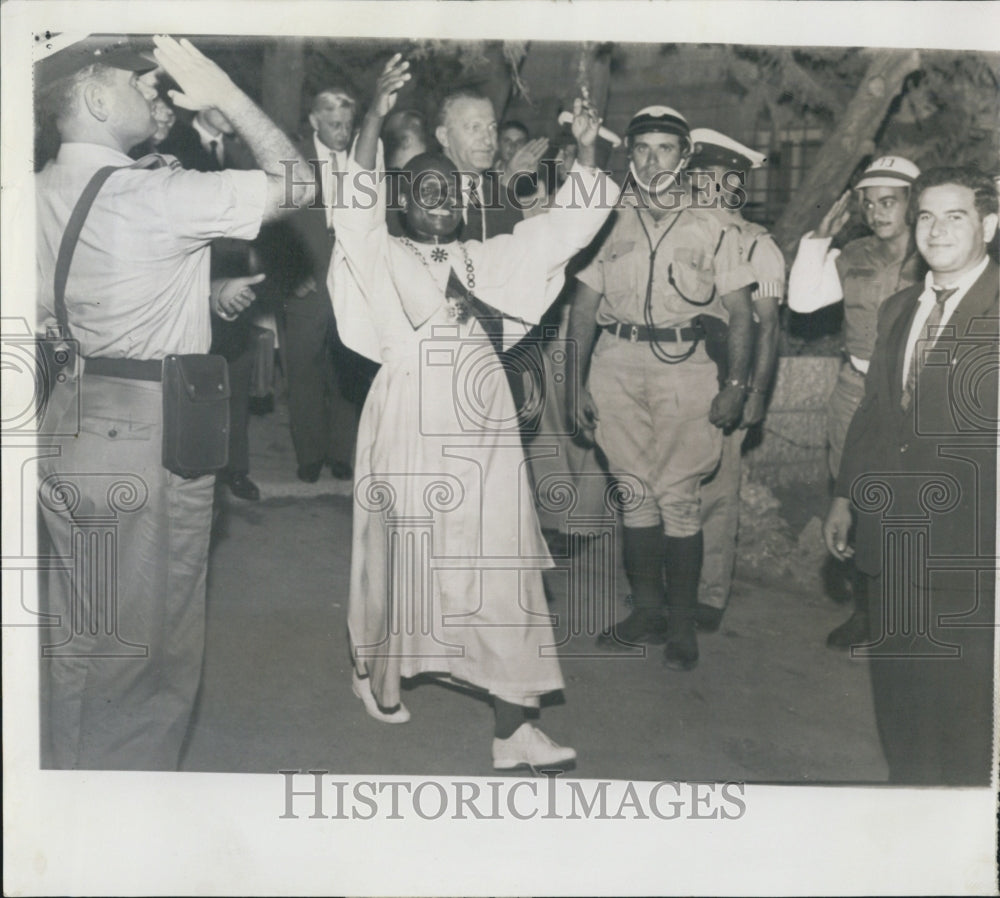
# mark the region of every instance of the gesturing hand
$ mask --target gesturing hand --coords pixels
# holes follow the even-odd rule
[[[218,65],[203,54],[186,39],[176,40],[168,35],[155,35],[154,40],[154,56],[161,67],[177,82],[181,90],[170,90],[169,95],[175,105],[190,110],[199,110],[220,105],[238,89],[226,73]]]
[[[505,182],[521,172],[534,173],[549,146],[549,138],[541,137],[530,141],[516,151],[505,168],[504,173]]]
[[[372,111],[382,119],[393,109],[398,97],[398,91],[412,78],[408,70],[410,63],[403,59],[401,53],[396,53],[389,59],[377,80],[375,94],[372,105]]]
[[[822,239],[834,237],[844,226],[850,217],[849,203],[851,196],[851,190],[847,190],[834,204],[824,217],[815,231],[814,236]]]
[[[596,110],[588,99],[578,98],[574,102],[571,130],[580,148],[589,147],[594,145],[602,121],[597,114]]]
[[[212,311],[225,321],[232,321],[255,301],[257,295],[251,287],[265,280],[266,274],[262,273],[251,276],[228,278],[213,284],[212,297]]]

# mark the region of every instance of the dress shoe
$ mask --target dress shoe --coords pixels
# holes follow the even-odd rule
[[[640,643],[662,644],[666,640],[667,622],[659,609],[638,608],[633,610],[625,619],[615,624],[612,629],[602,632],[597,638],[597,645],[602,648],[620,650],[631,648]]]
[[[857,644],[863,644],[869,641],[869,618],[867,613],[862,611],[855,611],[847,621],[829,633],[826,643],[829,648],[846,649]]]
[[[695,610],[695,622],[698,630],[705,632],[715,632],[719,629],[724,613],[724,609],[718,608],[701,603],[697,603]]]
[[[494,738],[492,748],[494,769],[508,770],[526,766],[536,769],[567,768],[575,762],[576,752],[571,748],[558,745],[533,725],[525,722],[508,739]]]
[[[360,678],[355,670],[352,679],[352,691],[363,703],[366,711],[371,717],[382,722],[393,724],[403,724],[410,720],[410,711],[401,703],[393,710],[383,710],[378,704],[371,689],[370,678]]]
[[[232,494],[238,498],[249,501],[258,501],[260,498],[259,488],[253,482],[246,473],[236,473],[228,476],[226,481]]]
[[[319,461],[299,465],[297,471],[297,475],[299,479],[307,483],[313,483],[317,482],[323,467],[323,462]]]
[[[353,478],[353,469],[350,464],[342,461],[330,461],[329,465],[332,476],[336,479],[343,480],[349,480]]]

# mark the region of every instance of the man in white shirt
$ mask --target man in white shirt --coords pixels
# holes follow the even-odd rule
[[[317,481],[326,464],[335,478],[350,479],[353,475],[353,459],[359,413],[374,368],[368,362],[345,348],[340,340],[325,282],[334,245],[333,211],[338,195],[338,180],[347,169],[348,152],[354,133],[357,101],[344,87],[330,87],[317,93],[308,119],[313,133],[300,144],[301,154],[312,163],[318,177],[317,203],[302,209],[268,235],[265,268],[287,287],[283,304],[285,326],[283,358],[287,366],[290,423],[299,479],[309,483]]]
[[[910,187],[920,171],[912,162],[900,156],[884,156],[873,161],[853,190],[846,191],[825,216],[815,232],[808,232],[802,239],[788,279],[788,306],[793,312],[808,313],[844,301],[845,359],[828,402],[827,421],[828,460],[832,477],[837,477],[845,434],[864,391],[864,380],[875,341],[876,319],[881,304],[894,293],[916,282],[921,268],[920,258],[913,248],[907,214]],[[851,618],[828,635],[827,644],[834,648],[846,648],[864,638],[868,627],[866,602],[856,577],[854,581],[854,612]],[[832,241],[849,220],[852,195],[856,196],[866,225],[873,233],[849,242],[841,249],[831,249]]]
[[[871,630],[867,644],[853,651],[870,658],[877,721],[893,784],[988,785],[996,760],[992,749],[995,580],[998,296],[1000,271],[986,251],[997,231],[997,190],[992,180],[973,168],[939,168],[924,173],[914,185],[917,248],[931,269],[924,281],[887,299],[878,316],[878,336],[865,384],[865,396],[849,427],[833,501],[824,526],[824,539],[831,554],[842,561],[853,556],[858,570],[872,578],[868,588]],[[853,547],[848,542],[852,521],[857,526]]]

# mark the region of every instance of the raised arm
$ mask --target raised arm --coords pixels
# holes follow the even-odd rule
[[[401,54],[396,53],[389,59],[377,81],[374,98],[363,120],[355,146],[354,156],[361,168],[371,171],[375,169],[378,141],[384,119],[396,104],[398,92],[410,79],[409,62],[402,59]]]
[[[267,175],[267,196],[263,216],[264,221],[276,219],[312,202],[315,196],[315,173],[281,129],[241,90],[237,87],[223,70],[185,39],[178,41],[171,37],[161,35],[154,38],[156,46],[154,54],[158,62],[181,88],[169,92],[174,103],[182,108],[197,110],[214,107],[224,114],[250,149],[256,163]]]
[[[791,310],[800,313],[811,313],[841,300],[843,293],[835,263],[840,251],[830,250],[832,240],[847,222],[850,214],[848,207],[851,193],[847,191],[838,200],[824,217],[815,231],[808,232],[801,238],[797,254],[790,271],[788,283],[788,303]]]

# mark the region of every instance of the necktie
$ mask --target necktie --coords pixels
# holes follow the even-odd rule
[[[212,163],[216,168],[221,169],[221,162],[219,149],[220,143],[218,139],[212,139],[209,143],[209,151],[212,158]]]
[[[468,196],[468,206],[466,214],[466,228],[463,235],[469,239],[486,241],[486,224],[482,201],[479,194],[479,189],[477,185],[473,185]]]
[[[957,292],[957,288],[942,288],[934,287],[935,303],[929,314],[925,324],[925,332],[930,343],[927,348],[932,347],[938,336],[937,332],[942,321],[945,305],[948,299]],[[919,334],[917,341],[914,345],[910,360],[905,386],[900,404],[904,410],[908,410],[911,404],[916,385],[919,367],[920,367],[917,356],[919,339]]]

